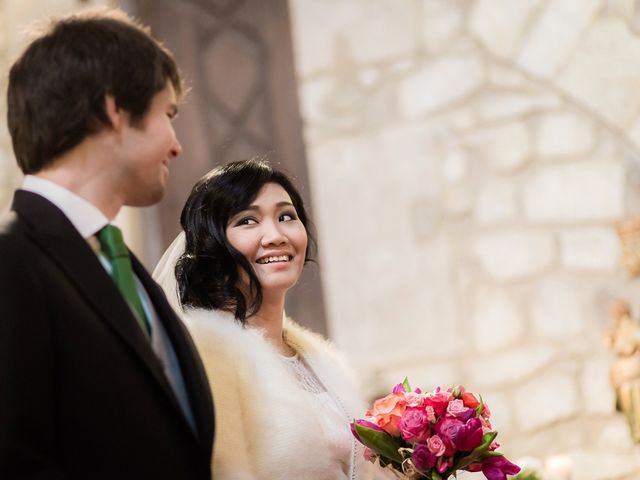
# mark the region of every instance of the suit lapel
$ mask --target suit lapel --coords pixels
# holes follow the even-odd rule
[[[137,324],[133,314],[111,278],[101,264],[96,255],[63,213],[49,201],[34,193],[18,190],[15,195],[12,207],[31,227],[30,235],[33,240],[72,282],[88,304],[92,305],[99,316],[122,342],[145,367],[182,416],[180,406],[149,343]]]
[[[198,434],[206,453],[211,450],[214,433],[214,423],[211,394],[205,371],[194,344],[186,328],[167,301],[164,293],[135,256],[131,254],[132,263],[134,271],[142,283],[154,306],[159,320],[163,325],[170,339],[179,362],[192,409],[198,430]]]

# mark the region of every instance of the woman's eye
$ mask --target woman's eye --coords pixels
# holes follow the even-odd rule
[[[254,218],[248,217],[247,217],[240,219],[237,223],[237,225],[252,225],[257,223],[257,222]]]
[[[279,220],[283,222],[286,221],[291,221],[296,219],[295,215],[291,213],[283,213],[279,218]]]

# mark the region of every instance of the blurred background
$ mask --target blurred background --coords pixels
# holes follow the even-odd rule
[[[616,411],[616,392],[609,381],[611,367],[628,365],[630,391],[640,392],[640,336],[636,319],[640,314],[640,285],[637,274],[640,197],[640,2],[636,0],[58,0],[0,0],[0,84],[5,92],[7,70],[27,40],[20,32],[34,19],[99,5],[119,6],[145,23],[175,54],[191,88],[175,125],[185,153],[173,166],[168,194],[156,208],[123,211],[119,219],[129,243],[151,269],[179,230],[178,215],[194,181],[219,164],[260,154],[294,176],[309,206],[318,231],[318,266],[311,264],[286,309],[297,321],[329,336],[353,363],[369,398],[384,394],[407,374],[414,386],[430,387],[460,383],[485,397],[507,456],[533,465],[549,480],[637,480],[640,476],[640,436],[622,412]],[[4,93],[0,101],[0,211],[6,211],[21,177],[13,158],[6,125]],[[640,422],[640,396],[625,406],[630,420]],[[610,309],[617,299],[627,303],[631,312]]]

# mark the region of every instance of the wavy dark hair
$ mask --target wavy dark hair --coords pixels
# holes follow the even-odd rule
[[[175,271],[180,298],[183,308],[221,309],[233,313],[236,319],[244,325],[246,318],[259,311],[262,301],[262,288],[256,274],[247,259],[229,243],[226,233],[227,224],[234,215],[248,207],[254,200],[263,186],[268,183],[277,183],[288,193],[299,218],[305,228],[308,238],[305,262],[313,261],[311,257],[315,250],[315,236],[301,197],[291,181],[283,172],[273,168],[269,163],[261,159],[254,158],[217,167],[200,179],[192,189],[181,214],[180,221],[186,237],[185,253],[177,260]],[[246,298],[239,286],[240,268],[248,275],[251,298]]]

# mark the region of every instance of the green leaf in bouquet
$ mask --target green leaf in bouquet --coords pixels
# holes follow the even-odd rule
[[[431,480],[442,480],[442,477],[434,468],[431,472]]]
[[[357,433],[363,444],[372,449],[375,453],[384,458],[395,463],[398,467],[402,463],[403,458],[399,451],[402,446],[399,439],[393,437],[386,432],[377,430],[361,425],[356,422],[354,425],[355,430]]]
[[[408,376],[407,378],[406,375],[402,383],[405,392],[411,392],[412,390],[410,386],[410,384],[408,380]]]
[[[479,404],[476,408],[475,412],[477,417],[481,416],[482,412],[483,412],[484,406],[483,400],[481,395],[479,395]]]

